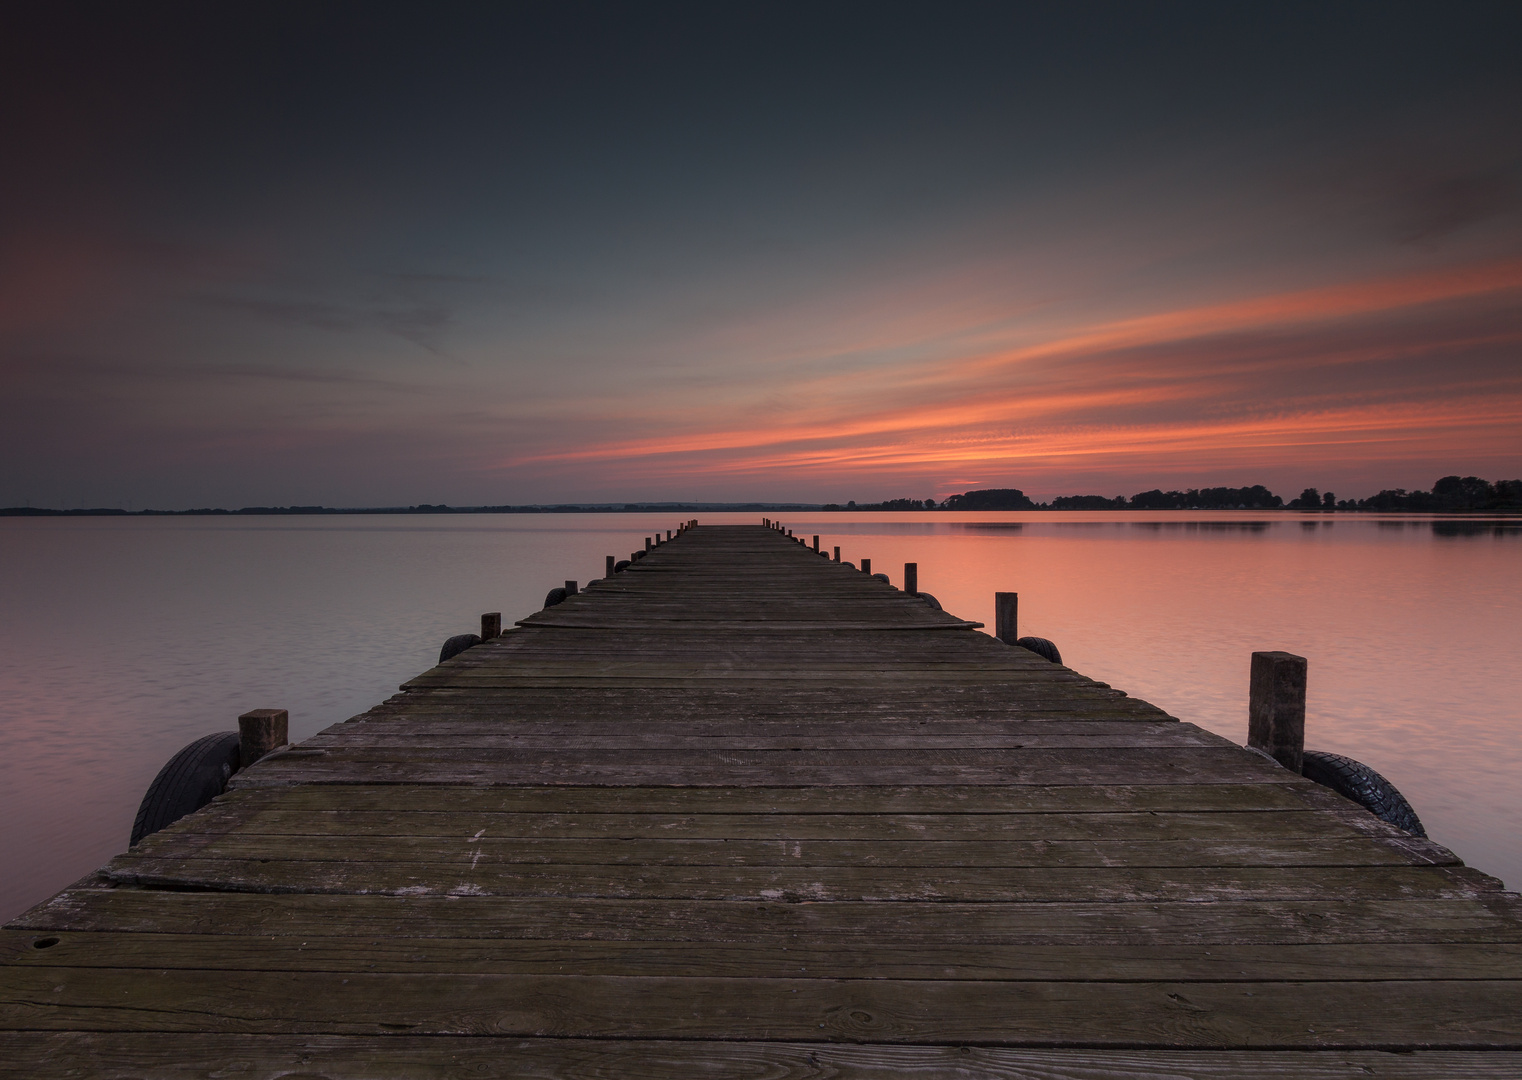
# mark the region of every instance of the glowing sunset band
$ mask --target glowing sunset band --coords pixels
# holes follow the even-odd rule
[[[622,463],[617,472],[643,476],[746,475],[776,471],[893,472],[980,468],[1081,468],[1087,472],[1130,471],[1156,465],[1274,466],[1325,460],[1447,458],[1522,456],[1522,326],[1516,313],[1522,262],[1513,261],[1399,279],[1353,283],[1086,326],[1020,346],[992,347],[809,377],[788,386],[791,404],[757,424],[754,409],[676,410],[657,421],[668,434],[561,449],[495,462],[497,468],[566,466],[586,462]],[[1448,373],[1447,385],[1432,388],[1433,365]],[[1423,379],[1402,378],[1407,369],[1424,371]]]

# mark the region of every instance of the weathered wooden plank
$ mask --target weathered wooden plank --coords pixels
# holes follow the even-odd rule
[[[895,748],[784,746],[774,748],[644,747],[605,748],[594,746],[521,745],[508,740],[496,745],[427,744],[352,742],[346,740],[318,748],[304,745],[266,759],[260,770],[295,761],[311,762],[315,768],[342,763],[398,762],[425,765],[464,762],[506,765],[572,762],[593,767],[621,764],[631,768],[692,765],[859,770],[906,765],[1063,770],[1114,777],[1169,769],[1212,770],[1266,783],[1276,768],[1259,757],[1231,744],[1122,747],[899,747]]]
[[[239,834],[198,843],[139,850],[118,857],[102,872],[114,880],[134,880],[135,868],[169,859],[339,862],[372,864],[372,872],[384,873],[387,865],[407,863],[428,867],[435,875],[457,866],[472,869],[502,865],[692,866],[774,866],[834,868],[861,866],[912,868],[1026,868],[1173,867],[1184,868],[1457,865],[1453,856],[1438,860],[1418,856],[1405,846],[1385,841],[1345,840],[1127,841],[976,841],[678,840],[487,838],[461,832],[451,843],[435,835],[420,837],[270,837]]]
[[[855,842],[876,841],[1042,843],[1162,841],[1207,843],[1346,842],[1361,835],[1331,815],[1296,811],[1144,813],[1120,811],[1106,813],[978,814],[768,813],[687,814],[595,811],[537,813],[470,810],[395,811],[391,810],[300,810],[274,807],[146,837],[134,852],[164,857],[209,849],[206,843],[236,829],[238,843],[266,837],[291,853],[290,837],[325,838],[357,854],[354,838],[384,838],[399,851],[445,850],[437,841],[483,843],[489,848],[544,838],[609,841],[670,840]],[[319,849],[304,841],[301,852]]]
[[[662,732],[598,735],[563,729],[555,733],[518,733],[498,726],[414,723],[407,725],[413,730],[386,730],[365,725],[344,725],[344,730],[324,732],[301,743],[303,748],[389,748],[405,752],[436,749],[470,752],[502,749],[562,753],[581,750],[619,751],[634,750],[700,750],[706,752],[745,750],[795,751],[978,750],[1037,749],[1123,749],[1210,746],[1225,741],[1190,732],[1174,733],[1148,730],[1110,734],[922,734],[899,735],[805,732],[777,735],[716,733],[696,735],[675,735]]]
[[[1369,899],[1452,899],[1475,896],[1482,887],[1447,868],[1380,865],[1267,867],[1247,866],[957,866],[954,873],[924,873],[924,867],[856,865],[761,866],[644,864],[510,864],[464,861],[455,865],[417,861],[385,863],[291,859],[158,859],[128,854],[115,859],[100,873],[113,883],[160,888],[414,896],[560,896],[685,899],[821,901],[1049,902],[1076,899],[1105,902],[1328,899],[1351,895]]]
[[[263,936],[269,935],[489,939],[547,939],[793,942],[894,941],[916,944],[1106,945],[1163,944],[1225,945],[1303,943],[1522,943],[1522,900],[1510,893],[1482,893],[1460,900],[1379,900],[1359,899],[1145,903],[821,903],[634,900],[551,897],[522,898],[166,892],[112,888],[73,888],[33,908],[9,926],[38,932],[97,931]]]
[[[1414,970],[1442,980],[1511,978],[1522,955],[1522,944],[1336,943],[1252,945],[1067,945],[920,943],[879,940],[850,943],[827,941],[750,942],[525,940],[268,935],[254,936],[175,934],[75,933],[41,936],[32,931],[0,930],[0,961],[36,967],[107,967],[294,971],[563,974],[568,971],[611,976],[774,978],[845,978],[1044,981],[1330,981],[1408,979]]]
[[[1370,984],[1358,982],[1148,983],[684,978],[564,976],[94,969],[14,967],[0,988],[0,1025],[31,1030],[360,1034],[485,1034],[523,1037],[571,1032],[589,1038],[681,1037],[715,1039],[829,1040],[1139,1048],[1249,1046],[1260,1049],[1457,1049],[1476,1046],[1522,1050],[1522,980],[1384,981],[1376,984],[1380,1009],[1369,1010]]]
[[[279,790],[235,790],[215,801],[203,814],[251,806],[296,811],[337,810],[415,812],[476,812],[658,814],[829,815],[851,816],[1044,814],[1141,813],[1314,812],[1323,808],[1306,802],[1308,794],[1322,790],[1311,784],[1289,784],[1275,783],[1168,785],[1117,784],[1026,786],[913,785],[828,788],[800,786],[727,788],[699,787],[562,787],[546,786],[441,788],[421,785],[350,786],[339,789],[318,784]],[[1333,796],[1335,806],[1346,806],[1346,800]]]
[[[806,634],[814,633],[934,631],[976,629],[984,627],[984,623],[952,618],[932,621],[917,613],[906,613],[898,620],[879,618],[873,621],[843,619],[839,621],[768,619],[744,618],[743,610],[736,609],[736,618],[716,619],[708,615],[683,614],[683,608],[673,608],[666,611],[642,611],[638,618],[638,625],[653,629],[678,628],[695,631],[731,630],[742,627],[747,633]],[[619,620],[615,613],[606,611],[583,613],[538,614],[519,621],[515,625],[537,630],[562,629],[597,631],[619,631],[627,628],[629,620]]]
[[[166,1057],[162,1036],[95,1032],[14,1034],[0,1074],[47,1080],[88,1076],[102,1080],[138,1080],[146,1073],[168,1080],[215,1080],[227,1076],[320,1076],[335,1080],[450,1080],[462,1076],[524,1080],[586,1080],[590,1077],[638,1076],[650,1080],[686,1080],[707,1075],[768,1077],[777,1080],[806,1080],[826,1076],[841,1080],[1149,1080],[1276,1080],[1367,1080],[1371,1075],[1394,1080],[1512,1080],[1522,1073],[1522,1054],[1511,1052],[1421,1051],[1284,1051],[1266,1054],[1247,1051],[1066,1049],[891,1045],[876,1043],[551,1039],[457,1037],[188,1034],[175,1038],[176,1056]]]
[[[675,762],[649,765],[536,758],[515,762],[420,761],[373,759],[340,761],[314,752],[312,756],[287,755],[236,774],[230,784],[232,789],[297,784],[356,784],[517,785],[620,786],[763,787],[988,785],[993,787],[1112,784],[1220,784],[1233,775],[1219,761],[1176,759],[1137,762],[1134,768],[1124,769],[1098,755],[1090,762],[1072,762],[1058,775],[1031,757],[990,765],[974,761],[963,763],[841,766],[796,764],[780,760],[770,764],[738,765]],[[1306,782],[1280,769],[1280,775],[1244,772],[1244,782],[1298,784]]]

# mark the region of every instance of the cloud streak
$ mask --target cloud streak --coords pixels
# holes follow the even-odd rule
[[[1015,474],[1062,469],[1073,462],[1143,476],[1150,467],[1176,471],[1193,459],[1261,467],[1271,460],[1308,464],[1313,456],[1382,458],[1418,452],[1465,453],[1483,435],[1502,454],[1522,450],[1522,438],[1507,429],[1522,415],[1522,370],[1504,363],[1522,347],[1522,324],[1514,317],[1522,291],[1522,262],[1510,260],[1255,297],[1201,308],[1181,308],[1105,323],[1006,348],[800,380],[789,391],[795,406],[763,423],[694,425],[691,416],[670,415],[675,434],[601,441],[502,458],[497,467],[509,470],[556,464],[620,463],[626,471],[738,475],[846,470],[860,478],[878,471],[952,469]],[[1399,368],[1441,359],[1452,366],[1443,385],[1400,385]],[[943,326],[938,334],[956,340],[958,327]],[[1353,379],[1339,377],[1339,369],[1358,369]]]

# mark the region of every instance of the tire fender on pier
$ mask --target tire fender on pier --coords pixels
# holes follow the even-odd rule
[[[481,644],[482,640],[480,636],[468,633],[450,637],[446,640],[441,648],[438,663],[442,663],[476,645]]]
[[[1302,775],[1339,793],[1388,823],[1424,839],[1427,835],[1416,813],[1396,787],[1375,770],[1349,757],[1328,752],[1308,750],[1303,753]]]
[[[1062,664],[1061,654],[1057,647],[1050,639],[1032,636],[1018,638],[1016,642],[1017,646],[1024,648],[1055,664]]]
[[[136,846],[141,840],[204,806],[224,792],[227,782],[240,767],[240,734],[236,731],[208,734],[185,746],[164,765],[151,783],[140,804],[133,825],[129,846]]]

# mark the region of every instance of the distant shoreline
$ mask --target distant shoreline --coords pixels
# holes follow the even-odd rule
[[[0,508],[0,517],[31,518],[78,517],[154,517],[450,515],[598,513],[619,514],[666,512],[800,512],[853,514],[858,512],[915,515],[939,514],[948,508],[883,510],[871,507],[844,508],[823,504],[779,503],[651,503],[647,504],[603,505],[568,504],[546,505],[456,507],[433,505],[412,507],[339,508],[325,507],[247,507],[234,510],[219,508],[132,511],[113,508],[65,509],[22,507]],[[1424,514],[1444,516],[1522,517],[1522,509],[1397,510],[1277,507],[1268,508],[1178,507],[1163,508],[1099,507],[1075,511],[1069,508],[1039,505],[1015,510],[979,510],[970,512],[1033,513],[1178,513],[1219,512],[1274,514]]]
[[[394,507],[340,508],[315,506],[267,507],[247,507],[234,510],[219,508],[201,508],[181,510],[148,510],[133,511],[111,508],[62,510],[46,508],[18,507],[0,508],[0,517],[80,517],[243,516],[403,515],[588,513],[638,513],[688,511],[696,512],[819,511],[823,504],[771,503],[672,503],[518,505],[454,507],[438,504]]]

